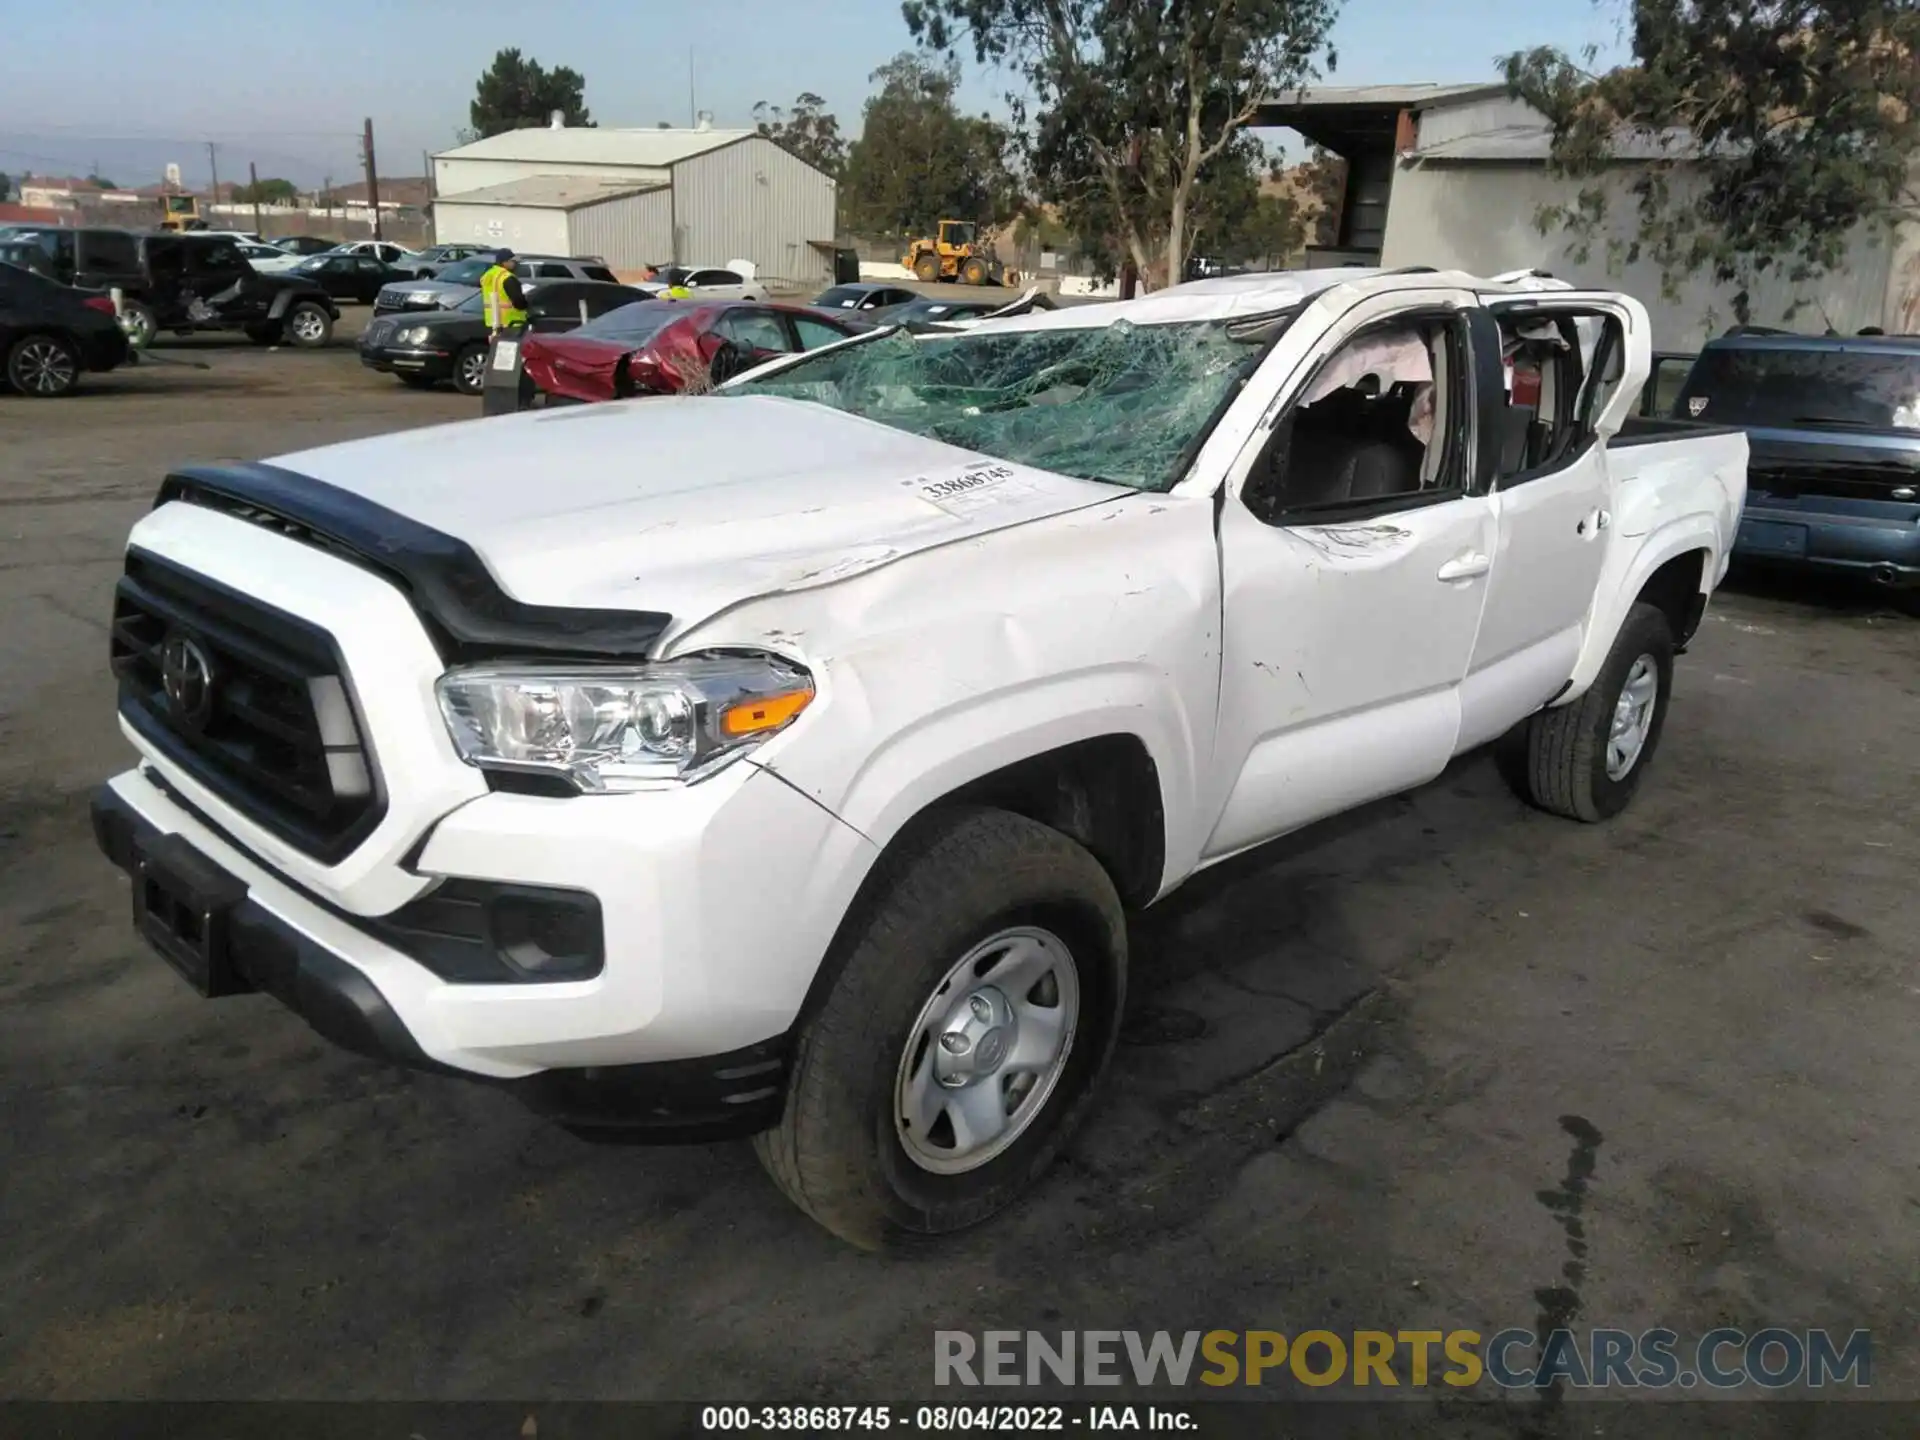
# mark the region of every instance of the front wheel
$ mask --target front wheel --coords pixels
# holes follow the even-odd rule
[[[143,350],[150,345],[158,330],[157,319],[152,309],[142,301],[122,301],[121,324],[130,346],[136,350]]]
[[[452,382],[456,390],[463,395],[478,396],[484,389],[488,350],[488,346],[481,342],[473,342],[461,349],[454,357],[451,374]]]
[[[6,376],[11,388],[23,395],[38,398],[53,398],[68,395],[76,388],[83,365],[74,344],[59,336],[50,334],[34,334],[19,339],[7,353]]]
[[[1613,817],[1630,803],[1661,736],[1671,687],[1674,642],[1667,616],[1654,605],[1638,603],[1631,607],[1605,663],[1584,697],[1566,705],[1536,713],[1501,741],[1498,757],[1504,777],[1522,798],[1550,813],[1591,823]]]
[[[967,808],[942,813],[891,850],[829,958],[833,986],[801,1032],[783,1118],[754,1142],[761,1161],[788,1197],[836,1235],[868,1249],[895,1232],[940,1234],[981,1222],[1014,1201],[1043,1173],[1083,1119],[1113,1051],[1125,990],[1126,934],[1121,902],[1106,871],[1085,849],[1049,827],[1004,811]]]
[[[311,301],[300,301],[289,307],[282,320],[282,331],[287,340],[300,348],[318,348],[326,345],[331,336],[332,321],[326,309]]]
[[[960,276],[964,283],[973,286],[984,286],[988,281],[988,266],[982,261],[976,258],[967,261]]]

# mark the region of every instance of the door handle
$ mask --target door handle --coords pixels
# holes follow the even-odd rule
[[[1471,578],[1487,573],[1491,566],[1491,557],[1478,551],[1468,551],[1441,565],[1436,577],[1442,581],[1453,581]]]
[[[1611,519],[1610,512],[1604,509],[1594,509],[1576,525],[1576,534],[1583,536],[1600,533],[1609,527]]]

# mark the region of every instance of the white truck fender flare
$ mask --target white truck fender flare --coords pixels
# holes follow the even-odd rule
[[[845,782],[822,794],[811,764],[785,765],[777,752],[761,763],[819,800],[882,851],[919,814],[966,785],[1015,764],[1076,743],[1112,736],[1130,737],[1141,744],[1157,771],[1162,826],[1196,813],[1197,796],[1194,729],[1167,694],[1145,667],[1113,666],[1046,678],[974,696],[960,703],[916,717],[865,755]],[[1192,863],[1172,833],[1163,834],[1164,874],[1183,874]]]
[[[1582,648],[1569,689],[1556,699],[1555,705],[1573,702],[1585,693],[1604,664],[1629,611],[1653,573],[1676,557],[1695,551],[1705,551],[1709,557],[1698,582],[1700,591],[1709,591],[1719,576],[1719,536],[1711,516],[1693,515],[1680,518],[1639,538],[1637,546],[1629,551],[1621,544],[1609,555],[1590,611]]]

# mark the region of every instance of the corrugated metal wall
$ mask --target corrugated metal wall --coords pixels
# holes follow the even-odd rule
[[[663,189],[596,203],[571,212],[569,218],[570,254],[601,256],[615,271],[632,271],[670,259],[672,247],[672,200],[669,190]]]
[[[460,242],[502,245],[524,253],[570,254],[567,215],[563,210],[483,204],[464,204],[443,199],[434,203],[435,238],[440,243]]]
[[[666,183],[670,173],[664,168],[655,166],[570,164],[501,160],[440,159],[433,160],[436,195],[446,196],[541,175],[568,175],[609,182],[624,181]]]
[[[1436,145],[1446,141],[1506,129],[1543,126],[1546,122],[1543,115],[1521,99],[1503,96],[1491,96],[1472,101],[1438,105],[1420,112],[1417,124],[1418,144],[1423,147]]]
[[[680,162],[673,167],[675,259],[682,263],[719,265],[737,257],[753,261],[763,283],[786,282],[803,288],[830,283],[832,257],[815,249],[809,242],[833,242],[835,232],[836,183],[764,138],[753,137]]]
[[[1561,235],[1542,235],[1535,220],[1542,205],[1568,202],[1579,187],[1528,164],[1444,164],[1428,162],[1402,166],[1394,183],[1381,264],[1389,268],[1420,264],[1486,275],[1535,266],[1581,286],[1621,290],[1641,300],[1652,314],[1655,348],[1688,352],[1734,324],[1731,290],[1699,279],[1682,286],[1677,302],[1665,299],[1658,267],[1644,260],[1615,271],[1610,269],[1605,243],[1596,243],[1586,264],[1576,264]],[[1796,288],[1777,281],[1760,286],[1753,297],[1752,322],[1817,333],[1830,326],[1845,334],[1873,324],[1899,329],[1902,317],[1887,315],[1894,246],[1865,232],[1856,238],[1849,261],[1815,284]],[[1631,235],[1635,211],[1633,199],[1624,195],[1610,207],[1617,236]],[[1796,297],[1805,301],[1790,317],[1787,312]]]

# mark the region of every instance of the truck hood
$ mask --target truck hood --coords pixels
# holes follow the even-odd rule
[[[834,583],[932,547],[1126,497],[1129,489],[1007,463],[808,402],[760,396],[650,398],[541,411],[403,432],[276,457],[272,464],[361,496],[471,545],[506,591],[529,605],[665,611],[675,616],[667,640],[723,608],[772,593]]]

